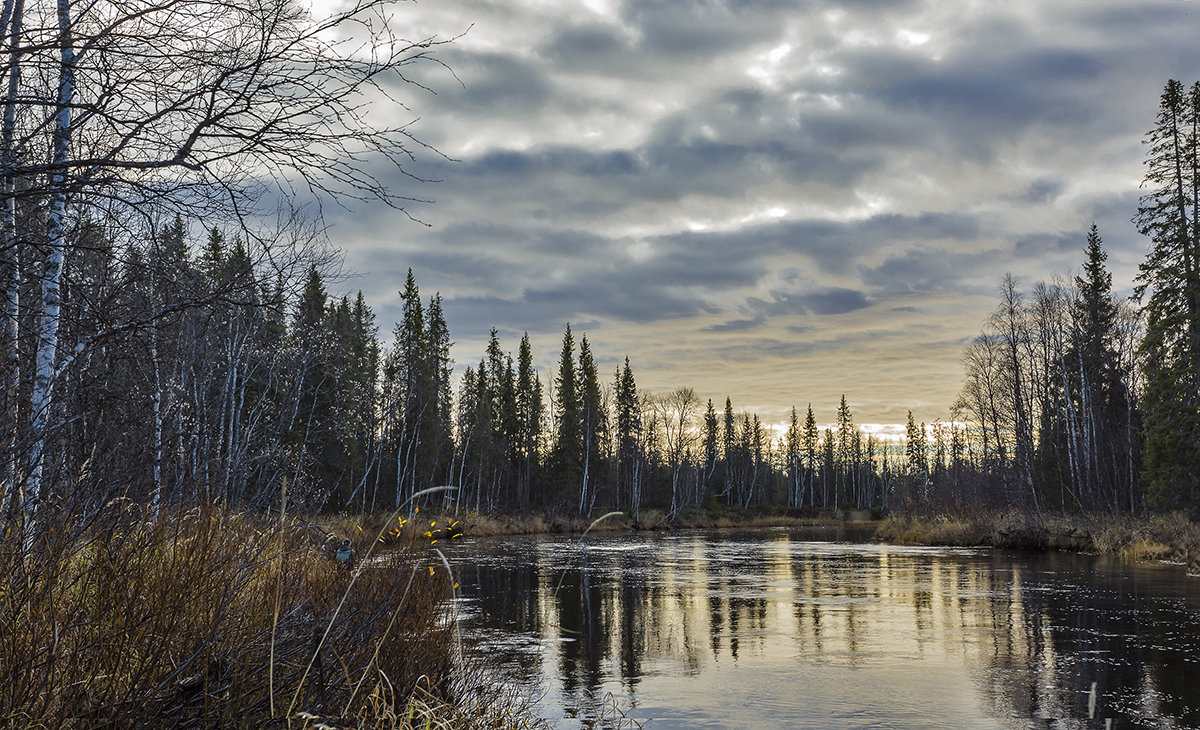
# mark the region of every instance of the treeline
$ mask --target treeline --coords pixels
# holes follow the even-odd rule
[[[148,235],[118,242],[107,228],[85,220],[77,234],[80,244],[69,250],[58,346],[68,355],[60,362],[48,432],[37,432],[29,402],[31,372],[18,369],[18,426],[9,456],[19,480],[31,474],[30,444],[42,443],[44,499],[94,511],[118,497],[154,507],[218,502],[263,507],[279,503],[285,482],[293,509],[367,511],[395,508],[429,486],[454,486],[423,501],[486,511],[535,509],[586,515],[615,508],[635,515],[647,507],[667,513],[720,505],[832,509],[886,505],[908,477],[908,465],[856,426],[844,397],[833,428],[820,429],[811,407],[778,436],[756,415],[737,412],[727,397],[721,410],[688,387],[657,394],[640,390],[628,358],[611,374],[600,374],[589,340],[566,327],[556,370],[546,378],[536,370],[528,334],[509,352],[494,329],[481,358],[454,383],[451,343],[439,295],[423,298],[411,270],[399,295],[402,313],[389,338],[381,338],[374,313],[363,297],[330,296],[314,259],[305,268],[279,269],[258,245],[211,227],[194,241],[181,217]],[[35,352],[35,327],[22,327],[21,351]]]
[[[1132,303],[1115,299],[1098,228],[1093,225],[1087,236],[1086,259],[1080,276],[1036,282],[1029,293],[1021,291],[1015,278],[1007,274],[1000,285],[1000,303],[963,354],[964,384],[951,412],[952,421],[964,424],[956,468],[942,475],[931,474],[931,498],[945,505],[1019,506],[1032,511],[1135,511],[1144,505],[1141,467],[1143,415],[1139,407],[1137,348],[1142,329],[1140,315]]]
[[[1145,139],[1148,151],[1142,198],[1132,222],[1151,242],[1128,301],[1115,298],[1099,231],[1094,224],[1088,234],[1082,272],[1073,278],[1037,283],[1025,293],[1010,275],[1002,281],[1000,304],[964,354],[965,382],[951,417],[966,424],[967,461],[950,479],[932,479],[933,498],[951,504],[1018,505],[1030,510],[1138,511],[1143,508],[1200,511],[1200,81],[1189,88],[1172,79],[1162,91],[1156,123]]]

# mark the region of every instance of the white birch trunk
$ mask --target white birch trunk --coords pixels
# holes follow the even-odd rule
[[[15,144],[16,103],[20,85],[19,44],[23,12],[23,0],[5,0],[1,27],[8,41],[8,72],[3,119],[0,123],[0,184],[3,190],[4,206],[0,214],[0,249],[5,252],[3,279],[5,303],[3,337],[5,359],[2,385],[5,410],[0,421],[0,433],[5,434],[0,446],[0,513],[7,514],[8,507],[19,498],[19,484],[17,464],[17,443],[20,413],[18,405],[19,361],[19,313],[20,272],[18,251],[16,245],[16,181],[13,172],[16,157]]]
[[[46,441],[58,344],[59,319],[61,304],[61,281],[65,248],[66,182],[66,165],[70,152],[71,105],[74,98],[74,50],[72,46],[69,0],[56,0],[60,50],[60,71],[56,112],[54,117],[50,206],[47,218],[48,251],[42,282],[40,324],[38,332],[31,410],[34,442],[30,459],[31,467],[24,508],[31,522],[35,519],[41,497]]]

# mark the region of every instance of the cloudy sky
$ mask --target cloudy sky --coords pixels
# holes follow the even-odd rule
[[[424,155],[412,170],[440,182],[419,186],[400,178],[395,183],[435,202],[412,209],[428,228],[382,206],[329,212],[332,239],[357,275],[336,286],[365,291],[386,338],[399,313],[397,293],[410,266],[424,294],[442,293],[460,369],[479,359],[491,326],[510,350],[528,330],[545,381],[553,367],[565,323],[588,336],[606,377],[628,355],[643,391],[692,386],[703,397],[782,422],[790,406],[812,404],[820,421],[829,422],[844,392],[860,424],[902,423],[909,408],[921,420],[944,417],[959,388],[961,350],[996,303],[999,278],[1009,270],[1025,285],[1080,265],[1086,228],[1095,220],[1108,247],[1116,288],[1127,291],[1146,246],[1128,221],[1137,207],[1145,134],[1167,78],[1200,79],[1200,4],[1141,0],[872,1],[698,0],[423,0],[398,7],[398,25],[409,38],[464,35],[437,55],[454,73],[429,64],[411,75],[437,93],[398,89],[411,110],[388,110],[452,160]]]

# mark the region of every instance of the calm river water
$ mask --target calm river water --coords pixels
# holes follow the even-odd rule
[[[1113,727],[1200,728],[1200,578],[1187,576],[1179,566],[1123,563],[1109,559],[1063,553],[1027,554],[978,549],[900,547],[863,542],[866,536],[831,528],[778,528],[749,531],[694,531],[569,537],[545,536],[476,539],[454,544],[448,554],[459,574],[464,645],[497,658],[512,679],[531,689],[539,714],[562,728],[597,727],[598,710],[610,692],[624,712],[649,728],[1104,728],[1109,717]],[[1088,719],[1091,683],[1096,683],[1095,719]]]

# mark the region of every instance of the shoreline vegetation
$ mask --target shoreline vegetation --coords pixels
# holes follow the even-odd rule
[[[1200,573],[1200,525],[1181,512],[1144,515],[1050,514],[1034,515],[1015,510],[1004,512],[959,512],[888,514],[867,510],[849,509],[830,514],[793,510],[750,510],[728,509],[687,511],[670,520],[660,510],[643,510],[638,519],[619,513],[598,521],[572,515],[443,513],[429,511],[406,522],[401,529],[382,530],[382,542],[392,544],[431,542],[451,536],[445,529],[453,523],[455,532],[476,537],[492,537],[537,534],[582,534],[586,532],[622,532],[717,528],[874,526],[875,541],[903,545],[986,547],[1026,550],[1060,550],[1107,555],[1135,561],[1163,561],[1183,564],[1190,573]],[[332,528],[343,532],[380,530],[382,517],[363,515],[334,519]]]
[[[280,728],[363,727],[367,728],[529,727],[528,699],[494,681],[485,663],[462,656],[453,615],[453,577],[433,551],[399,547],[373,551],[367,563],[344,565],[335,556],[342,537],[319,529],[305,517],[264,516],[209,507],[172,513],[157,520],[133,507],[120,519],[61,516],[26,550],[14,533],[0,534],[0,658],[0,725],[7,727],[123,727]],[[352,541],[363,556],[372,539],[356,530]]]
[[[968,514],[890,515],[879,524],[875,534],[876,541],[905,545],[933,545],[1000,548],[1030,550],[1060,550],[1107,555],[1133,561],[1162,561],[1183,564],[1190,575],[1200,573],[1200,525],[1181,512],[1146,515],[1033,515],[1013,511],[998,514],[978,513]]]

